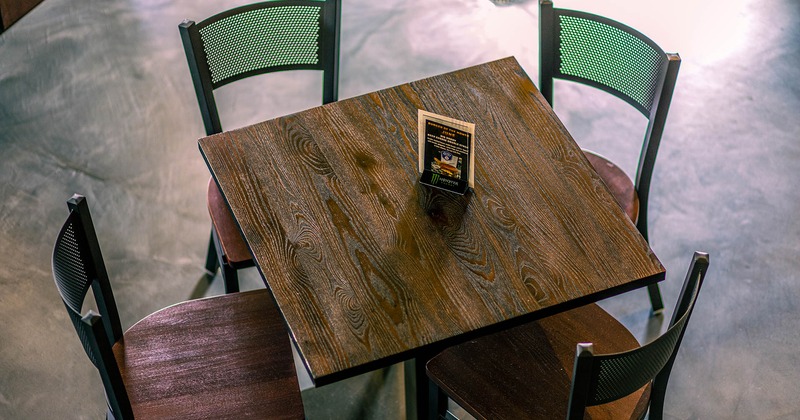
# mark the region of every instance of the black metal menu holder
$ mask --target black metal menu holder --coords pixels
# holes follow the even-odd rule
[[[443,176],[430,170],[424,170],[419,181],[422,184],[437,188],[442,189],[464,195],[470,188],[468,182],[464,180],[456,180],[449,177]]]
[[[424,111],[420,109],[418,115],[419,141],[419,169],[421,173],[420,183],[433,187],[453,192],[462,195],[474,186],[474,124],[461,121]]]

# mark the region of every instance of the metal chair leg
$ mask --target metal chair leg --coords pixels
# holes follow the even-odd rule
[[[234,293],[240,291],[238,279],[237,269],[226,263],[223,258],[223,255],[216,232],[212,225],[210,247],[213,248],[215,257],[215,265],[219,267],[220,269],[224,285],[225,293]]]
[[[222,268],[222,277],[223,277],[225,293],[235,293],[240,291],[237,270],[229,265],[223,263]]]
[[[434,406],[437,415],[437,419],[443,419],[458,420],[458,418],[454,415],[448,411],[448,396],[442,389],[437,386],[431,381],[429,386],[436,389],[430,389],[430,397]]]
[[[651,302],[652,308],[651,315],[657,315],[663,312],[664,306],[658,284],[653,284],[648,286],[648,292]]]
[[[214,243],[214,239],[213,226],[210,236],[205,265],[206,270],[211,276],[215,275],[219,266],[219,259],[216,248]]]

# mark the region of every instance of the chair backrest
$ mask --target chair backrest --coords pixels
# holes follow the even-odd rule
[[[220,133],[222,129],[213,92],[217,88],[240,79],[260,74],[279,71],[307,69],[323,71],[323,104],[336,101],[338,97],[338,79],[341,0],[275,0],[235,8],[215,15],[198,23],[186,19],[179,28],[207,134]]]
[[[104,384],[109,409],[116,419],[133,418],[132,410],[112,348],[115,343],[122,338],[121,324],[113,294],[85,197],[76,194],[68,200],[69,216],[59,232],[53,251],[52,264],[54,279],[69,316],[87,355],[98,370]],[[89,289],[92,288],[99,315],[90,310],[84,315],[80,314]]]
[[[567,419],[583,419],[586,407],[608,403],[629,395],[652,381],[649,414],[649,419],[658,419],[662,417],[664,400],[667,382],[681,342],[709,264],[708,254],[696,252],[691,263],[669,327],[665,333],[653,341],[641,347],[627,352],[603,355],[593,355],[591,343],[581,343],[577,346],[568,414]]]
[[[655,42],[634,29],[607,18],[578,11],[554,8],[551,0],[540,0],[540,91],[548,102],[553,106],[553,79],[557,78],[576,82],[599,88],[625,101],[641,112],[649,121],[639,158],[637,172],[634,184],[640,200],[640,206],[637,227],[647,240],[647,205],[652,172],[670,104],[681,60],[678,54],[665,53]]]

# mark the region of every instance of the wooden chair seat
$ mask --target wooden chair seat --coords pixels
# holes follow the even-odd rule
[[[112,346],[135,417],[159,419],[172,418],[303,418],[303,407],[289,343],[281,317],[266,289],[179,303],[156,312],[141,320],[124,333],[123,339]]]
[[[66,309],[87,356],[98,370],[103,383],[108,407],[107,417],[118,419],[237,419],[248,418],[271,419],[304,419],[304,411],[291,348],[283,320],[270,293],[265,289],[182,302],[152,313],[123,332],[111,285],[85,197],[76,194],[67,201],[70,213],[57,237],[52,259],[54,280]],[[99,314],[91,310],[81,313],[91,288]]]
[[[245,268],[255,266],[249,249],[230,210],[213,178],[209,178],[207,197],[208,209],[212,222],[212,226],[219,239],[219,245],[222,251],[222,257],[225,263],[235,269]]]
[[[606,185],[616,201],[633,223],[637,222],[639,210],[639,198],[633,182],[621,168],[607,159],[593,152],[587,150],[583,150],[584,154],[592,166]]]
[[[427,375],[454,401],[478,419],[537,419],[566,418],[576,345],[580,342],[592,342],[599,353],[615,353],[638,348],[639,344],[629,331],[612,316],[595,304],[592,304],[446,349],[427,363]],[[593,420],[604,419],[641,419],[646,412],[650,396],[650,384],[624,398],[604,405],[590,407],[587,411]]]

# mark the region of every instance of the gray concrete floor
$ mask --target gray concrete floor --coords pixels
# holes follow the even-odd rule
[[[204,134],[176,25],[184,18],[201,19],[245,0],[47,0],[0,36],[0,246],[0,419],[101,418],[104,412],[103,392],[96,371],[85,357],[51,280],[50,257],[53,240],[67,212],[64,200],[77,191],[88,197],[125,327],[157,309],[193,296],[222,293],[218,278],[209,285],[202,268],[209,230],[204,191],[209,176],[195,143]],[[669,316],[693,250],[711,253],[711,269],[678,358],[667,395],[666,417],[678,419],[800,419],[796,382],[800,379],[799,276],[800,132],[800,4],[796,0],[612,1],[562,0],[555,5],[592,11],[630,24],[652,37],[668,51],[680,52],[683,62],[653,181],[650,227],[651,245],[669,272],[662,287]],[[538,78],[537,6],[535,1],[467,0],[343,0],[340,99],[510,55],[515,55],[534,81]],[[557,82],[555,110],[582,146],[600,151],[634,172],[635,144],[642,136],[646,121],[625,104],[593,89]],[[309,419],[403,418],[402,368],[395,367],[317,389],[303,385]],[[321,81],[312,72],[288,77],[262,77],[219,91],[224,126],[230,129],[318,104]],[[664,327],[648,317],[649,302],[643,290],[601,302],[644,342]],[[256,269],[241,274],[247,288],[262,287]]]

